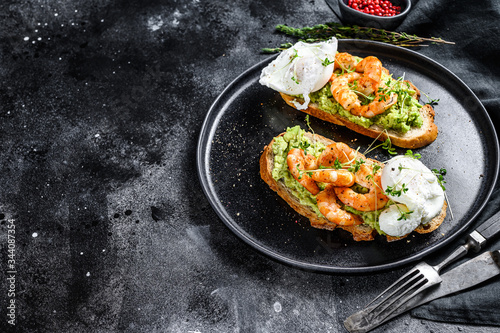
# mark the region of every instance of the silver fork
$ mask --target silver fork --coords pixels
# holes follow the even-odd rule
[[[432,266],[424,262],[420,262],[409,272],[403,276],[373,300],[362,310],[352,315],[345,320],[344,325],[349,332],[354,333],[362,333],[367,332],[381,324],[396,310],[410,299],[423,290],[441,282],[439,272],[445,267],[456,260],[466,255],[470,249],[478,252],[488,239],[490,239],[500,233],[500,210],[478,226],[473,232],[469,234],[466,244],[459,247],[450,255],[438,265]]]
[[[368,303],[364,309],[352,315],[345,320],[344,325],[349,332],[354,333],[361,333],[366,332],[378,326],[377,323],[381,323],[396,310],[402,305],[417,294],[426,289],[441,282],[439,272],[445,267],[456,260],[466,255],[470,249],[478,252],[487,239],[479,233],[479,228],[468,235],[467,243],[459,247],[450,255],[438,265],[432,266],[424,262],[420,262],[411,270],[395,282],[369,303]],[[485,229],[486,225],[491,219],[481,225],[481,229]],[[500,230],[498,221],[496,227]],[[500,217],[498,212],[495,216]]]
[[[456,260],[466,255],[471,248],[475,252],[479,252],[486,241],[500,233],[500,211],[498,211],[469,234],[466,243],[458,248],[438,265],[434,266],[421,262],[380,294],[362,310],[352,315],[344,321],[344,325],[347,330],[352,333],[362,333],[367,332],[381,324],[395,311],[413,297],[423,290],[441,282],[441,278],[438,273],[445,267]]]

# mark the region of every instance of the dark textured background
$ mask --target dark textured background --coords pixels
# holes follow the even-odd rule
[[[199,186],[195,163],[197,138],[203,119],[212,102],[237,75],[267,56],[259,52],[261,47],[275,46],[289,40],[272,29],[278,22],[300,27],[338,19],[324,1],[231,1],[198,0],[104,1],[7,1],[0,3],[0,268],[7,271],[7,229],[12,223],[16,229],[16,327],[19,332],[343,332],[343,319],[366,303],[406,269],[368,275],[331,275],[306,272],[277,263],[249,248],[226,228],[210,207]],[[414,2],[414,9],[399,30],[456,41],[455,45],[421,47],[416,49],[453,71],[476,93],[498,124],[500,67],[495,59],[499,50],[499,5],[494,1],[422,1]],[[378,330],[392,332],[496,332],[499,328],[427,321],[405,315]],[[4,276],[0,282],[0,332],[8,331],[6,308],[8,283]]]

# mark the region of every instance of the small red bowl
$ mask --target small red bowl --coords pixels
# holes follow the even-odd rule
[[[401,7],[401,13],[393,16],[377,16],[361,12],[348,6],[348,0],[338,0],[339,7],[342,18],[342,22],[345,24],[377,28],[388,30],[393,30],[401,24],[406,17],[411,8],[411,0],[390,0],[393,5]]]

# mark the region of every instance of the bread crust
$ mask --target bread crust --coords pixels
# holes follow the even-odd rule
[[[435,114],[433,107],[430,105],[425,105],[419,110],[423,120],[423,125],[419,128],[412,128],[406,133],[399,133],[393,130],[384,131],[384,128],[374,125],[366,128],[352,122],[338,114],[332,114],[321,109],[317,103],[309,103],[307,109],[301,111],[315,117],[334,124],[346,127],[360,134],[373,138],[377,138],[381,141],[385,141],[389,137],[392,144],[399,147],[413,149],[425,146],[433,142],[437,137],[438,133],[438,129],[434,122]],[[296,105],[292,101],[296,101],[302,104],[305,100],[282,93],[279,93],[287,104],[296,109]],[[420,96],[420,92],[410,81],[406,81],[416,92],[413,96],[418,100]]]
[[[374,240],[377,234],[376,230],[366,224],[346,226],[338,225],[328,220],[323,216],[319,216],[309,207],[301,204],[300,202],[285,185],[281,180],[276,181],[272,176],[272,172],[274,165],[274,156],[272,148],[275,140],[273,139],[269,144],[265,146],[260,158],[260,173],[261,177],[268,185],[275,192],[283,199],[298,213],[309,219],[312,227],[320,229],[332,230],[340,228],[350,233],[355,241],[370,241]],[[445,218],[447,205],[445,201],[439,215],[425,225],[421,225],[414,230],[419,233],[429,233],[437,229],[441,224]],[[304,134],[313,142],[319,141],[326,145],[334,143],[334,141],[320,135],[307,132]],[[402,239],[408,236],[397,237],[386,235],[387,242],[390,242]],[[366,159],[371,162],[381,164],[380,162],[370,159]],[[279,136],[286,134],[282,133]]]

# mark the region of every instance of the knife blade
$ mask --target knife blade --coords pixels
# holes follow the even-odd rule
[[[397,316],[418,306],[447,295],[466,290],[490,279],[500,274],[500,250],[494,251],[487,251],[441,275],[442,282],[420,293],[398,308],[388,316],[375,321],[368,321],[363,311],[358,312],[347,318],[344,323],[345,328],[352,333],[365,333],[375,328]],[[365,310],[369,311],[370,307]]]

